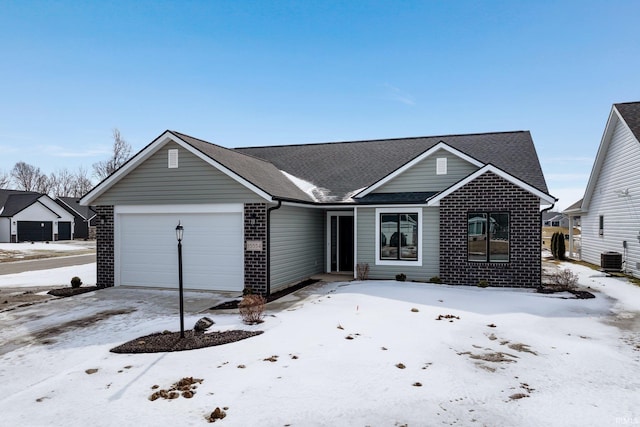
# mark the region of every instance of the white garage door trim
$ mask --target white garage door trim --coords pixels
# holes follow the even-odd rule
[[[208,204],[206,205],[138,205],[118,206],[114,207],[114,269],[116,285],[147,286],[173,288],[178,288],[177,258],[177,242],[175,234],[175,227],[180,220],[185,228],[183,243],[183,273],[185,289],[202,289],[211,290],[242,291],[244,283],[243,204]]]

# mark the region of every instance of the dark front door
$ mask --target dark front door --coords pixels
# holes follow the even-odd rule
[[[353,216],[347,215],[330,215],[331,239],[331,272],[349,272],[354,270],[354,225]]]
[[[59,222],[58,225],[58,240],[71,240],[71,222]]]
[[[18,228],[17,230],[18,242],[27,241],[48,241],[52,240],[52,235],[53,225],[51,221],[47,221],[43,222],[39,221],[18,221]]]

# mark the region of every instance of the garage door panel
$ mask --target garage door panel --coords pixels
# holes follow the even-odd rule
[[[184,227],[183,246],[183,282],[186,289],[232,290],[241,291],[244,285],[243,274],[243,266],[242,217],[240,213],[209,213],[205,214],[120,214],[120,270],[121,284],[139,286],[153,286],[177,288],[178,280],[177,242],[175,232],[175,228],[179,220]]]

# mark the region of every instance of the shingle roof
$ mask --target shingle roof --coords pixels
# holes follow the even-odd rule
[[[95,216],[96,212],[89,206],[84,206],[79,204],[79,197],[57,197],[56,202],[64,207],[65,209],[70,208],[80,215],[83,219],[88,220]]]
[[[0,208],[1,210],[0,217],[10,217],[21,211],[35,202],[35,201],[43,195],[35,192],[28,192],[16,190],[10,190],[0,189]]]
[[[175,135],[199,151],[232,171],[262,190],[273,196],[311,202],[313,201],[312,197],[305,193],[290,180],[277,168],[271,163],[262,159],[213,144],[175,131],[170,131]]]
[[[640,102],[630,102],[628,103],[619,103],[614,105],[629,127],[637,140],[640,141]]]
[[[454,135],[378,140],[297,145],[235,148],[236,152],[253,156],[271,162],[275,167],[328,190],[327,200],[340,201],[346,199],[355,191],[370,186],[440,142],[444,142],[454,148],[486,164],[490,163],[545,193],[548,191],[532,139],[528,131]]]

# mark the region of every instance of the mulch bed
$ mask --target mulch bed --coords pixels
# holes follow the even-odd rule
[[[54,289],[46,293],[57,297],[68,297],[80,294],[94,291],[100,289],[96,286],[90,286],[86,287],[73,288],[71,287],[64,288]]]
[[[169,332],[157,333],[141,337],[130,341],[112,349],[110,351],[114,353],[148,353],[171,352],[191,350],[220,345],[231,343],[262,334],[264,331],[248,331],[238,330],[204,333],[198,333],[192,330],[184,331],[184,338],[180,338],[180,332]]]
[[[578,299],[590,299],[595,298],[595,295],[590,292],[586,291],[574,290],[558,290],[547,287],[541,287],[537,288],[537,293],[549,294],[566,291],[574,295]]]
[[[319,280],[313,279],[307,279],[295,285],[280,291],[270,294],[267,298],[267,303],[278,299],[312,284],[319,282]],[[239,303],[242,299],[236,299],[238,300],[227,301],[210,308],[211,310],[237,309]]]

